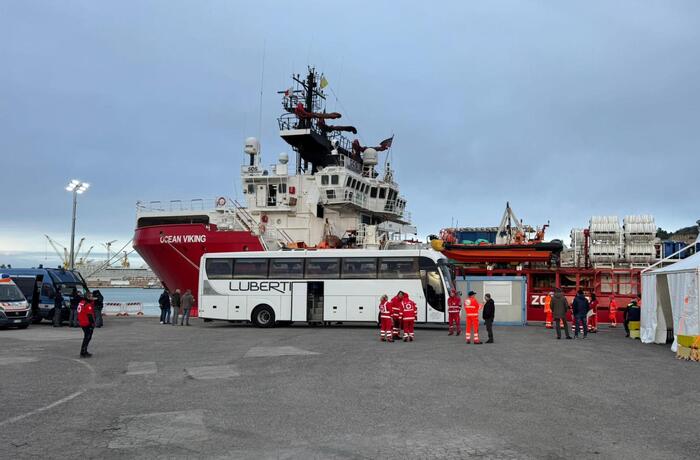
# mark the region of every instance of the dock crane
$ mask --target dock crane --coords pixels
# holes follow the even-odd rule
[[[103,243],[100,244],[106,248],[107,252],[107,263],[108,261],[108,264],[111,259],[112,254],[111,253],[111,246],[118,240],[114,240]]]
[[[67,269],[70,265],[70,251],[64,246],[53,239],[49,236],[45,234],[46,239],[53,249],[61,261],[62,267]],[[80,260],[77,265],[87,262],[85,261],[94,247],[90,247],[87,252]],[[75,254],[78,255],[83,244],[85,240],[85,237],[81,238],[76,251]]]

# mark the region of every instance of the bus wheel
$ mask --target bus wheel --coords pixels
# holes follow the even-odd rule
[[[275,322],[275,315],[273,310],[270,306],[266,305],[258,305],[254,310],[252,314],[251,320],[256,327],[267,328],[274,326]]]

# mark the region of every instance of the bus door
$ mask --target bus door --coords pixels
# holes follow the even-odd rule
[[[308,300],[307,295],[308,297],[307,282],[292,282],[292,289],[291,314],[291,321],[307,321]]]

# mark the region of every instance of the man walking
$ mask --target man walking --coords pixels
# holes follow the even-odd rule
[[[178,318],[180,310],[181,298],[179,289],[176,289],[174,294],[173,294],[171,299],[172,311],[172,322],[171,324],[176,326],[178,322]]]
[[[566,335],[566,339],[571,339],[566,318],[566,314],[569,309],[569,305],[567,300],[563,294],[561,289],[557,287],[552,298],[551,306],[557,339],[561,339],[561,328],[563,323],[563,328]]]
[[[589,308],[589,302],[584,295],[583,290],[579,290],[572,303],[574,322],[574,338],[578,338],[579,330],[579,326],[580,324],[584,340],[587,336],[588,331],[587,324],[587,315]]]
[[[182,319],[181,326],[183,325],[190,326],[189,321],[190,311],[194,304],[194,298],[192,294],[190,289],[187,289],[181,300],[181,304],[183,309],[183,315]]]
[[[55,295],[54,300],[54,308],[53,327],[61,327],[62,319],[62,311],[64,299],[62,295],[60,286],[57,286]]]
[[[494,343],[493,336],[493,331],[492,327],[495,316],[495,304],[491,297],[490,293],[485,293],[485,303],[483,307],[482,317],[485,323],[488,335],[488,339],[485,343]]]
[[[448,335],[452,335],[456,332],[457,337],[461,336],[460,314],[461,308],[461,301],[460,297],[457,292],[453,287],[450,292],[448,300],[448,331],[449,329]]]
[[[466,321],[465,334],[466,344],[470,344],[472,333],[474,337],[474,344],[481,344],[478,333],[479,325],[479,311],[481,306],[475,297],[475,291],[468,291],[468,298],[464,300],[464,305],[466,316]]]
[[[390,305],[388,300],[388,296],[385,294],[381,296],[379,308],[380,322],[380,340],[382,341],[393,342],[393,335],[392,331],[393,325],[393,321],[391,316]]]
[[[77,308],[77,320],[84,333],[84,337],[81,346],[80,357],[84,358],[88,358],[92,356],[92,354],[88,352],[88,346],[92,337],[95,325],[95,320],[94,307],[92,301],[90,292],[88,291],[84,299],[81,300]]]
[[[159,298],[159,305],[161,310],[160,319],[160,324],[167,324],[167,319],[169,311],[171,306],[170,301],[170,296],[168,290],[165,288]]]

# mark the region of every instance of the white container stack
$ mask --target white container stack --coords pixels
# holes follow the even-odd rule
[[[583,266],[585,263],[584,250],[585,252],[584,237],[584,229],[572,229],[570,234],[571,240],[572,261],[570,262],[575,266]]]
[[[617,216],[593,216],[589,221],[590,241],[589,255],[591,263],[595,265],[610,265],[618,263],[623,253],[621,246],[622,240],[622,229]]]
[[[656,251],[655,246],[657,229],[654,217],[650,215],[640,215],[636,216],[627,216],[623,219],[624,249],[624,257],[626,261],[632,264],[650,264],[656,258]]]

